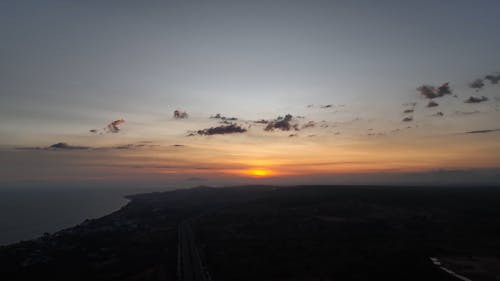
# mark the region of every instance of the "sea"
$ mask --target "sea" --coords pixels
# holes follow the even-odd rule
[[[45,233],[53,233],[63,229],[77,225],[87,219],[99,218],[118,210],[127,204],[128,200],[124,196],[132,194],[159,191],[171,190],[171,188],[164,189],[160,188],[146,189],[142,188],[98,187],[77,187],[73,186],[68,188],[32,187],[13,188],[9,187],[0,187],[0,245],[5,245],[25,240],[34,239],[41,236]]]

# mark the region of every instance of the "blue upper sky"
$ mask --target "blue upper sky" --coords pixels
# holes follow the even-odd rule
[[[499,70],[500,60],[499,1],[6,1],[0,8],[1,59],[0,72],[0,113],[2,134],[20,137],[19,127],[60,132],[76,127],[81,130],[101,121],[135,114],[142,117],[169,114],[177,107],[202,114],[222,112],[256,118],[261,114],[270,115],[314,103],[400,103],[415,94],[415,88],[424,83],[433,84],[456,80],[455,87],[461,87],[475,77]]]

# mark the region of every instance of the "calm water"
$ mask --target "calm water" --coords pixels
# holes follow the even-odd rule
[[[68,189],[58,188],[23,188],[19,189],[9,188],[0,188],[0,245],[8,244],[23,240],[28,240],[40,236],[45,232],[51,233],[80,223],[89,218],[97,218],[117,210],[129,202],[124,197],[125,195],[151,191],[142,189],[124,189],[116,188],[110,189],[100,188],[73,188]]]

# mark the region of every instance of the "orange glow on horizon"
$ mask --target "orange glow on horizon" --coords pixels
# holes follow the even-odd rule
[[[94,157],[102,151],[90,150],[84,160],[93,168],[91,175],[103,174],[107,177],[134,178],[163,178],[177,180],[196,178],[215,180],[255,181],[260,182],[286,180],[293,183],[294,178],[315,177],[329,179],[334,178],[338,175],[375,174],[386,175],[446,170],[452,170],[473,168],[496,168],[500,166],[500,159],[497,152],[500,148],[500,134],[490,138],[481,138],[475,135],[447,135],[428,137],[418,137],[402,135],[395,136],[391,139],[386,138],[358,139],[314,139],[305,145],[298,139],[292,139],[297,143],[277,142],[259,139],[258,145],[248,141],[228,139],[222,146],[213,139],[207,140],[188,139],[183,147],[170,146],[170,142],[158,147],[117,151],[111,149],[108,153],[115,158]],[[107,161],[112,161],[112,166],[108,165]]]
[[[256,169],[250,169],[246,171],[246,174],[255,177],[267,177],[271,176],[275,174],[273,171],[266,169],[258,168],[254,168]]]

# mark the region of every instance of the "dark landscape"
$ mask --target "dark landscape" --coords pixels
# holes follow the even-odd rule
[[[500,280],[500,190],[494,187],[463,186],[429,187],[341,186],[298,186],[294,187],[247,186],[222,188],[201,187],[167,192],[131,195],[129,204],[118,211],[98,219],[88,220],[76,226],[32,240],[0,247],[1,276],[3,280],[232,280],[459,280],[432,263],[431,257],[439,260],[443,267],[473,280]],[[189,264],[188,258],[193,252],[198,256]]]

